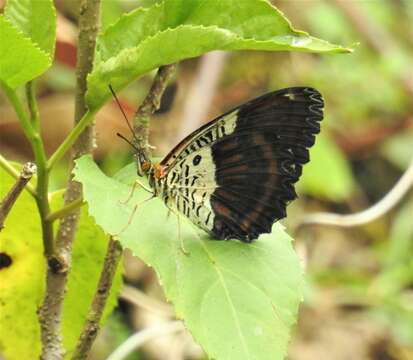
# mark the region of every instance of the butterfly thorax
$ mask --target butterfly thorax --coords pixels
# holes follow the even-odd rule
[[[165,186],[166,182],[165,181],[166,171],[165,167],[157,163],[153,163],[149,161],[146,161],[141,164],[141,168],[146,176],[147,176],[150,187],[154,190],[154,195],[163,198],[163,194],[165,193]]]

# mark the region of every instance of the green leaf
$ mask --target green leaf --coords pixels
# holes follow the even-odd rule
[[[8,0],[4,12],[6,18],[44,51],[49,55],[50,59],[54,56],[54,51],[56,31],[56,13],[52,0]]]
[[[195,57],[212,50],[248,50],[325,52],[349,52],[350,50],[313,37],[304,32],[293,29],[287,19],[273,6],[262,0],[239,1],[231,0],[198,0],[194,1],[166,0],[160,4],[156,4],[149,8],[140,8],[121,17],[117,23],[107,29],[97,40],[97,51],[94,69],[88,78],[87,102],[91,109],[99,107],[109,95],[108,88],[109,83],[118,89],[123,87],[145,73],[162,65],[173,63],[188,58]]]
[[[129,166],[114,178],[106,177],[98,168],[89,155],[76,160],[75,178],[83,184],[84,196],[89,205],[90,213],[106,232],[117,235],[123,246],[129,248],[147,264],[155,269],[168,299],[174,303],[177,316],[183,319],[194,337],[211,357],[222,360],[265,359],[282,359],[285,355],[291,329],[296,320],[298,306],[301,300],[303,283],[302,273],[297,256],[292,248],[291,239],[278,224],[274,226],[272,234],[263,235],[251,245],[237,241],[213,241],[203,232],[190,223],[184,216],[168,215],[168,210],[159,198],[144,202],[151,195],[139,188],[127,205],[123,203],[130,193],[130,185],[136,178],[134,167]],[[134,206],[138,205],[136,213],[132,214]]]
[[[12,262],[10,266],[0,269],[0,327],[8,331],[0,331],[0,354],[4,355],[8,360],[35,359],[39,357],[40,351],[40,330],[37,314],[38,308],[42,303],[44,294],[45,266],[41,236],[41,230],[37,208],[33,198],[24,190],[6,220],[5,227],[0,233],[0,253],[6,254],[11,257]],[[76,239],[73,246],[73,266],[68,279],[68,290],[65,296],[63,312],[63,327],[64,343],[70,356],[78,337],[95,290],[107,245],[107,237],[83,208]],[[116,304],[117,294],[120,290],[121,274],[119,269],[105,310],[104,319],[111,312]],[[0,198],[4,197],[15,181],[0,168]],[[52,194],[52,206],[56,209],[62,202],[61,193]]]
[[[0,328],[8,331],[0,331],[0,353],[10,360],[39,358],[40,350],[40,331],[36,313],[41,303],[44,290],[44,274],[45,268],[42,245],[40,237],[41,230],[37,208],[31,196],[24,190],[5,221],[5,227],[0,233],[0,253],[4,256],[9,256],[11,260],[11,265],[0,269]],[[1,200],[14,184],[14,180],[0,167],[0,198]],[[24,218],[24,225],[21,223]]]
[[[4,82],[10,87],[14,89],[23,84],[37,77],[47,69],[50,63],[50,60],[46,53],[41,50],[13,26],[4,16],[0,16],[0,82]]]
[[[117,21],[124,11],[123,12],[123,7],[121,2],[119,1],[107,0],[102,0],[101,5],[101,27],[104,31],[110,25],[114,24]]]
[[[297,185],[300,191],[317,197],[324,198],[335,201],[341,201],[349,197],[354,189],[354,181],[349,164],[339,148],[325,135],[322,133],[317,137],[315,146],[310,149],[310,157],[311,161],[303,168],[303,174]]]

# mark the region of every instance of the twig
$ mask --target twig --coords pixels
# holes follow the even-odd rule
[[[85,204],[84,200],[80,198],[79,198],[70,203],[65,205],[61,208],[60,209],[50,213],[48,217],[47,218],[48,221],[53,222],[56,220],[68,215],[69,214],[76,210]]]
[[[95,111],[87,111],[83,116],[80,121],[77,122],[76,125],[48,160],[47,165],[49,172],[54,166],[66,153],[73,145],[80,135],[91,122],[95,114]]]
[[[0,167],[4,169],[8,174],[17,180],[19,179],[20,175],[20,174],[1,154],[0,157]],[[29,183],[28,182],[24,188],[34,197],[36,197],[36,191],[34,187]]]
[[[220,76],[225,64],[228,53],[221,51],[213,51],[202,56],[197,74],[195,76],[190,85],[183,109],[182,117],[177,135],[178,140],[180,140],[194,130],[202,125],[209,110],[217,87],[219,82]]]
[[[104,260],[102,273],[101,273],[97,289],[94,299],[88,314],[87,319],[72,358],[74,360],[80,360],[87,359],[90,350],[99,330],[99,325],[104,308],[111,289],[112,281],[122,255],[122,249],[119,242],[110,237],[107,252]]]
[[[77,228],[80,211],[79,209],[61,219],[56,237],[54,255],[48,262],[45,298],[39,312],[39,318],[41,326],[42,354],[40,359],[47,360],[62,359],[64,353],[61,338],[61,309],[67,281],[67,277],[71,264],[71,247]],[[87,114],[85,95],[87,88],[86,78],[88,74],[92,70],[97,32],[98,32],[100,0],[81,0],[79,15],[79,37],[77,54],[75,112],[75,123],[80,124]],[[73,145],[72,160],[91,151],[93,147],[93,129],[90,125],[84,129]],[[82,197],[81,185],[70,178],[65,195],[65,206]]]
[[[138,143],[136,144],[138,148],[143,150],[149,159],[149,146],[148,142],[149,134],[149,125],[150,117],[155,111],[159,109],[161,99],[169,81],[172,77],[176,68],[176,64],[171,64],[160,67],[153,81],[150,91],[135,113],[133,121],[134,126],[134,130]]]
[[[0,204],[0,232],[4,227],[4,223],[7,216],[18,197],[32,177],[36,172],[37,168],[34,163],[28,162],[23,167],[19,177],[13,187],[5,197]]]
[[[302,227],[310,225],[327,225],[343,227],[351,227],[365,224],[374,220],[385,214],[395,206],[406,194],[413,185],[413,159],[408,168],[396,184],[378,203],[367,209],[358,213],[348,215],[344,215],[329,213],[317,213],[311,214],[303,218],[301,222],[298,224],[296,232],[302,228]]]
[[[185,329],[181,321],[174,321],[162,324],[150,327],[143,330],[131,336],[116,349],[106,360],[122,360],[126,358],[131,352],[137,349],[144,344],[149,341],[158,338],[158,337],[172,334],[176,332],[182,331]]]

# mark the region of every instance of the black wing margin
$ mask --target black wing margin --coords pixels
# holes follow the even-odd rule
[[[264,95],[241,106],[238,111],[235,129],[232,133],[216,141],[212,146],[212,154],[216,169],[215,179],[218,186],[211,196],[211,205],[215,215],[212,235],[219,239],[237,239],[247,242],[254,240],[262,233],[270,233],[274,222],[285,217],[287,204],[297,197],[294,187],[301,175],[303,165],[309,161],[309,148],[315,143],[315,136],[320,130],[320,122],[323,117],[323,99],[317,90],[307,87],[295,87],[280,90]]]

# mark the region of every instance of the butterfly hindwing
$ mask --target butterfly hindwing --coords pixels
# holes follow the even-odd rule
[[[286,216],[286,205],[296,197],[294,186],[301,174],[303,164],[309,161],[308,148],[314,144],[315,136],[320,130],[319,124],[323,116],[323,101],[320,94],[313,88],[296,87],[285,89],[270,93],[248,102],[205,125],[190,135],[174,148],[161,163],[167,169],[166,182],[169,202],[196,224],[209,232],[217,239],[238,239],[249,242],[263,233],[269,233],[274,222]]]

